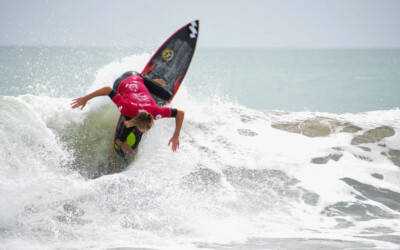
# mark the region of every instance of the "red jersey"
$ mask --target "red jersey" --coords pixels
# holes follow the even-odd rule
[[[159,107],[155,102],[150,93],[146,87],[141,76],[137,75],[132,75],[123,80],[119,85],[117,93],[114,95],[112,95],[112,101],[116,104],[122,115],[127,116],[133,118],[137,113],[142,112],[147,112],[153,115],[154,119],[159,119],[167,117],[171,117],[172,113],[171,108],[167,107]]]

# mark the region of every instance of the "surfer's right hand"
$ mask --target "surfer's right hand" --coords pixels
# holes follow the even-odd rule
[[[104,96],[109,95],[112,91],[113,90],[111,87],[107,86],[102,88],[101,88],[85,96],[77,98],[72,100],[71,107],[74,109],[80,107],[83,109],[88,101],[98,96]]]
[[[72,100],[71,107],[74,109],[78,108],[82,105],[81,110],[85,107],[88,100],[84,97],[79,97],[81,98],[74,99]]]

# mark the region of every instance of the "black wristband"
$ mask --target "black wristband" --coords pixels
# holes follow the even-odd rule
[[[176,117],[177,113],[177,109],[171,109],[171,117]]]
[[[115,90],[112,90],[109,94],[108,96],[112,99],[111,100],[114,98],[117,93]]]

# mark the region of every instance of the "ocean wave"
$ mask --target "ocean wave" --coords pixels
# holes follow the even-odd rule
[[[306,247],[366,247],[398,248],[400,244],[398,233],[400,210],[400,113],[399,109],[343,114],[311,112],[264,111],[250,109],[217,95],[204,100],[191,95],[190,85],[183,85],[172,106],[185,110],[185,120],[181,133],[181,148],[175,153],[167,146],[175,125],[174,119],[161,119],[144,136],[136,155],[131,156],[129,167],[110,149],[119,113],[114,104],[106,97],[91,101],[84,110],[73,110],[70,106],[71,99],[36,95],[0,96],[0,157],[2,161],[0,171],[0,238],[6,248],[26,247],[37,248],[89,248],[97,244],[104,248],[127,247],[154,247],[186,244],[193,247],[240,246],[240,242],[256,245],[271,244],[272,239],[284,239]],[[100,68],[93,84],[88,87],[88,92],[110,82],[120,71],[121,66],[128,68],[138,57],[134,57]],[[313,243],[298,239],[314,239]]]

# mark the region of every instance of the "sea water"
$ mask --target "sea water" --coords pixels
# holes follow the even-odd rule
[[[159,120],[143,138],[140,147],[128,167],[110,149],[119,112],[107,96],[91,100],[83,110],[73,110],[70,106],[71,100],[104,86],[110,86],[117,77],[129,70],[142,70],[155,49],[101,48],[0,47],[0,249],[400,249],[400,243],[400,73],[400,50],[336,50],[198,49],[182,86],[170,106],[185,110],[185,119],[180,138],[180,150],[171,152],[168,142],[174,131],[174,119]]]

